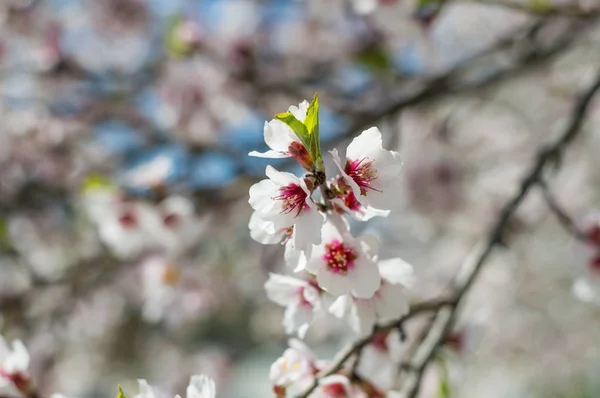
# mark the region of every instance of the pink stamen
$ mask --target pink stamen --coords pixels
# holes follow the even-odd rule
[[[335,239],[330,243],[325,245],[326,251],[323,257],[327,264],[328,269],[332,272],[342,274],[347,274],[348,270],[354,269],[354,262],[358,257],[358,255],[354,249],[347,247],[336,239]]]
[[[309,207],[306,201],[308,195],[301,186],[293,183],[289,185],[279,189],[280,194],[273,199],[278,200],[283,200],[283,206],[282,213],[290,213],[296,210],[296,217],[304,210]]]
[[[361,194],[366,194],[370,190],[376,190],[371,185],[374,180],[378,178],[377,171],[373,166],[374,160],[369,161],[366,157],[360,160],[347,160],[344,170],[346,174],[354,180],[361,190]]]

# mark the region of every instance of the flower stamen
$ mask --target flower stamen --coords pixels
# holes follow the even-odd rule
[[[357,252],[352,248],[347,247],[336,239],[330,243],[325,245],[326,252],[323,257],[327,264],[328,269],[334,273],[345,274],[354,267],[354,262],[358,257]]]

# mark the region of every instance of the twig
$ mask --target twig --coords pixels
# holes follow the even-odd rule
[[[542,178],[537,182],[542,191],[544,198],[550,209],[554,213],[558,220],[565,229],[577,239],[583,241],[588,241],[589,238],[587,234],[579,228],[573,220],[562,207],[558,202],[550,190],[546,182]]]
[[[594,83],[581,97],[577,102],[572,114],[570,122],[562,135],[554,144],[539,151],[536,161],[524,178],[516,195],[506,204],[492,229],[485,240],[479,244],[463,263],[453,282],[455,299],[455,304],[438,310],[433,323],[427,334],[419,344],[416,352],[410,362],[412,371],[404,382],[402,391],[405,397],[414,398],[418,394],[421,380],[425,369],[434,356],[436,351],[444,342],[454,322],[457,310],[464,298],[495,246],[503,242],[502,238],[512,216],[534,185],[538,183],[546,166],[555,161],[561,156],[562,152],[576,137],[581,130],[582,124],[594,96],[600,88],[600,73]]]
[[[321,371],[315,378],[312,385],[296,398],[307,398],[317,386],[320,379],[338,372],[349,359],[354,355],[359,355],[363,348],[368,345],[376,334],[383,331],[391,330],[400,326],[407,320],[425,312],[435,311],[442,307],[454,305],[455,301],[451,299],[440,299],[436,300],[423,302],[412,305],[409,313],[399,319],[377,326],[370,335],[359,340],[347,346],[339,352],[331,362],[328,367]]]
[[[577,5],[565,5],[559,6],[550,4],[550,0],[547,4],[539,4],[539,2],[532,2],[529,4],[525,2],[503,1],[491,0],[462,0],[462,2],[469,3],[475,3],[498,7],[531,14],[543,16],[562,17],[585,18],[592,18],[600,14],[600,9],[597,7],[590,7],[588,10]]]

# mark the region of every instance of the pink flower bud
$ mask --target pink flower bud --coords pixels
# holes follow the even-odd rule
[[[314,164],[311,155],[303,144],[297,141],[292,141],[288,148],[288,151],[291,156],[294,157],[303,168],[308,171],[313,171]]]

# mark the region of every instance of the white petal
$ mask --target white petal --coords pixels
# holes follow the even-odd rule
[[[353,305],[352,301],[352,297],[349,295],[344,295],[336,298],[334,302],[328,307],[329,312],[339,319],[343,319],[349,311],[351,306]]]
[[[30,357],[26,347],[20,340],[16,340],[12,342],[12,350],[9,355],[5,358],[2,366],[4,371],[8,373],[26,372],[30,361]]]
[[[348,272],[346,275],[332,272],[330,271],[324,266],[317,272],[317,279],[319,286],[333,296],[339,296],[349,294],[355,287],[355,281],[352,277],[352,272]]]
[[[195,375],[191,377],[190,382],[187,389],[187,398],[215,398],[216,392],[215,384],[213,380],[204,375]]]
[[[248,155],[253,157],[266,158],[270,158],[274,159],[281,158],[287,158],[291,156],[287,153],[285,153],[273,150],[269,150],[267,151],[262,153],[257,151],[251,151]]]
[[[266,167],[265,174],[276,184],[282,187],[287,186],[291,184],[301,185],[300,179],[291,173],[278,171],[270,165]]]
[[[365,234],[358,237],[362,250],[366,253],[368,257],[373,258],[379,254],[379,242],[375,236],[369,234]]]
[[[364,337],[371,333],[376,322],[376,310],[371,300],[355,299],[353,308],[351,308],[348,319],[351,329],[360,337]]]
[[[409,309],[409,302],[405,290],[402,286],[383,283],[377,294],[377,297],[374,301],[377,313],[382,321],[385,321],[395,319],[408,313]]]
[[[291,143],[298,140],[291,128],[284,123],[276,119],[274,119],[269,122],[265,122],[264,129],[264,139],[267,145],[273,150],[282,153],[287,153]]]
[[[282,237],[275,231],[273,222],[266,220],[262,218],[259,212],[255,211],[251,216],[249,222],[249,228],[251,237],[256,241],[263,244],[272,244],[279,243]]]
[[[156,395],[153,388],[149,384],[146,380],[142,379],[138,379],[139,391],[138,396],[137,394],[136,398],[155,398]]]
[[[393,259],[380,260],[378,264],[380,274],[386,281],[392,284],[398,284],[410,289],[414,285],[415,281],[414,271],[412,266],[400,258],[391,258]]]
[[[285,248],[284,255],[284,259],[287,266],[294,269],[294,272],[298,272],[304,270],[307,264],[307,256],[304,252],[295,249],[292,241],[291,240],[286,243]]]
[[[319,211],[311,209],[305,209],[296,217],[292,240],[293,239],[294,248],[308,254],[311,249],[312,245],[319,245],[322,241],[322,228],[324,217]]]
[[[273,181],[266,179],[251,186],[249,190],[249,202],[253,209],[265,214],[273,213],[276,210],[277,202],[272,198],[277,195],[278,187]]]
[[[350,160],[360,160],[364,158],[368,158],[372,160],[376,160],[378,153],[383,150],[381,133],[377,127],[372,127],[367,130],[363,131],[358,137],[354,138],[347,148],[346,153],[346,158]]]
[[[309,306],[301,305],[292,305],[287,307],[284,316],[283,324],[287,333],[289,334],[298,333],[298,337],[303,339],[313,319],[313,311]]]
[[[355,297],[362,298],[371,298],[379,288],[381,283],[381,279],[378,268],[374,262],[362,256],[355,261],[355,267],[352,273],[356,281],[352,292]]]
[[[287,276],[270,273],[268,279],[265,284],[266,293],[268,298],[278,304],[284,306],[288,306],[299,301],[300,300],[299,291],[300,288],[308,286],[307,282],[303,280]]]
[[[298,107],[294,106],[289,106],[289,111],[293,114],[296,119],[302,122],[304,122],[307,115],[307,111],[309,106],[309,102],[305,100],[305,101],[301,102]]]

